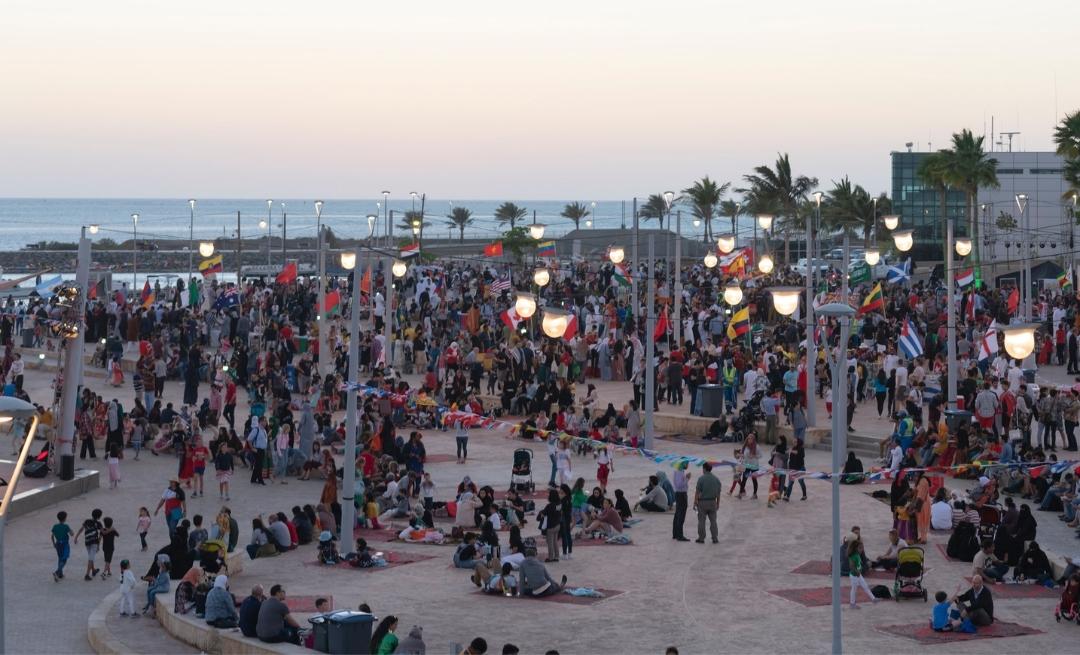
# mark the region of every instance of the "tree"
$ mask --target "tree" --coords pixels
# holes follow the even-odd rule
[[[1071,199],[1080,192],[1080,110],[1067,115],[1055,129],[1054,139],[1057,153],[1065,158],[1064,177],[1071,187],[1066,193],[1064,197]]]
[[[755,213],[774,213],[765,210],[772,207],[779,214],[773,231],[779,230],[783,233],[785,246],[785,264],[790,262],[790,237],[792,233],[805,227],[799,209],[809,193],[818,186],[817,178],[793,175],[788,154],[778,155],[774,170],[766,165],[755,167],[753,174],[745,175],[744,180],[749,184],[749,188],[738,190],[747,194],[755,208]]]
[[[515,227],[503,233],[501,240],[505,251],[508,251],[512,253],[517,264],[522,266],[524,263],[525,255],[527,251],[534,250],[537,246],[536,240],[532,238],[527,227]]]
[[[449,225],[459,228],[459,241],[463,241],[464,231],[466,227],[471,225],[475,222],[472,216],[472,211],[467,208],[459,206],[455,206],[447,216]]]
[[[576,231],[580,226],[580,221],[590,215],[590,211],[587,205],[575,201],[572,203],[566,204],[560,215],[573,221]]]
[[[685,195],[683,201],[690,209],[692,215],[704,222],[705,226],[704,241],[709,243],[712,239],[711,222],[717,209],[729,187],[731,183],[718,184],[706,176],[682,191]]]
[[[891,201],[886,194],[882,193],[875,200],[860,184],[852,185],[849,179],[846,175],[840,182],[834,182],[834,187],[828,194],[822,206],[822,220],[828,228],[848,228],[861,231],[865,247],[870,247],[870,236],[880,215],[891,213]]]
[[[519,208],[516,204],[509,202],[505,202],[494,211],[494,216],[498,221],[500,225],[509,223],[510,231],[516,227],[517,222],[525,218],[527,211],[525,208]]]
[[[724,216],[729,216],[731,219],[731,234],[737,234],[737,217],[746,213],[744,203],[729,199],[721,201],[719,209],[719,215]]]
[[[662,194],[652,194],[647,198],[646,202],[638,208],[638,218],[645,220],[650,220],[654,219],[659,221],[661,231],[664,226],[664,220],[667,216],[668,212],[668,206]]]
[[[421,211],[409,210],[403,213],[402,222],[395,226],[399,229],[403,230],[408,234],[412,234],[414,223],[419,223],[419,233],[417,236],[417,243],[422,243],[424,229],[432,226],[432,222],[424,220],[426,217]]]
[[[980,226],[978,218],[976,201],[979,188],[984,187],[996,188],[1000,186],[997,176],[997,159],[988,156],[983,147],[984,137],[976,137],[969,129],[964,129],[959,133],[953,133],[952,138],[952,148],[943,151],[946,182],[965,193],[965,215],[969,222],[969,230],[974,246],[974,258],[975,268],[979,266],[981,249]]]

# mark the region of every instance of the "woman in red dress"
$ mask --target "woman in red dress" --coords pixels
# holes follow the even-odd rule
[[[191,444],[185,444],[183,453],[179,465],[178,479],[186,488],[191,488],[191,482],[194,475],[194,453]]]

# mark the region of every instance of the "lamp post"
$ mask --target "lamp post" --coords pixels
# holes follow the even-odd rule
[[[188,258],[187,284],[190,283],[192,279],[193,267],[193,236],[194,210],[196,203],[196,199],[189,199],[188,202],[190,210],[189,235]]]
[[[655,276],[654,272],[655,252],[655,235],[650,234],[648,238],[647,285],[645,305],[646,321],[645,337],[646,345],[645,371],[646,375],[645,396],[645,425],[643,437],[643,447],[648,450],[652,448],[653,442],[653,436],[655,393],[655,343],[653,337],[656,320],[654,304],[655,294]]]
[[[415,203],[418,196],[418,192],[413,191],[409,193],[412,203],[412,211],[415,212]]]
[[[1030,215],[1026,211],[1028,198],[1025,193],[1015,194],[1015,200],[1021,215],[1022,231],[1024,235],[1023,262],[1023,272],[1021,278],[1023,286],[1021,299],[1023,303],[1024,310],[1023,314],[1026,322],[1031,320],[1031,303],[1030,299],[1031,287],[1030,256],[1031,250],[1030,246],[1031,236],[1029,228]]]
[[[346,434],[344,455],[343,490],[341,498],[342,509],[341,538],[351,544],[355,520],[356,511],[354,496],[355,491],[357,426],[358,422],[357,409],[357,392],[354,387],[347,393],[346,424]],[[361,276],[359,263],[361,255],[361,247],[357,246],[352,253],[342,253],[342,266],[353,270],[352,293],[350,303],[350,335],[348,347],[348,364],[347,379],[353,387],[358,383],[358,358]],[[348,261],[347,254],[351,254],[351,266],[347,266]]]
[[[815,339],[814,294],[814,280],[816,268],[813,256],[814,233],[812,220],[808,217],[806,231],[805,309],[806,315],[805,331],[806,337],[806,404],[807,408],[806,417],[807,425],[813,428],[816,424],[816,405],[815,401],[817,349]],[[814,219],[820,224],[821,216],[821,202],[824,194],[819,191],[813,194],[815,205]]]
[[[946,261],[947,311],[947,374],[946,406],[948,410],[956,410],[956,396],[958,369],[956,338],[955,275],[954,268],[953,247],[955,224],[953,217],[949,216],[946,220],[947,225],[946,248]]]
[[[325,305],[325,281],[326,277],[325,268],[325,248],[323,231],[321,225],[321,213],[324,201],[316,200],[315,205],[317,224],[318,270],[318,303],[317,307],[318,333],[318,370],[324,377],[328,371],[327,334],[328,330],[327,321],[327,313]]]
[[[388,205],[388,199],[391,193],[389,190],[383,190],[381,194],[383,198],[383,210],[385,222],[385,231],[387,239],[387,249],[391,247],[392,228]]]
[[[83,358],[83,340],[79,338],[70,339],[65,343],[64,380],[70,382],[63,385],[62,391],[60,421],[57,439],[61,473],[65,473],[64,457],[74,457],[74,446],[77,432],[75,424],[76,406],[84,363]],[[87,296],[91,254],[91,241],[86,236],[87,227],[81,230],[77,260],[76,283],[82,291],[74,318],[81,324],[84,320],[85,312],[85,300]],[[96,233],[97,225],[90,225],[89,229],[91,233]]]
[[[284,267],[287,261],[287,215],[285,202],[281,202],[282,220],[282,266]]]
[[[682,293],[681,270],[681,210],[677,210],[676,215],[677,226],[676,230],[675,253],[675,262],[673,274],[673,290],[674,318],[673,333],[674,343],[669,346],[669,353],[680,347],[681,343],[681,301]]]
[[[3,572],[4,532],[7,517],[13,497],[25,463],[29,455],[38,426],[38,417],[35,405],[13,397],[0,397],[0,423],[10,422],[15,419],[30,420],[30,428],[24,441],[3,497],[3,503],[0,507],[0,653],[6,653],[5,636],[5,613],[6,603]],[[66,385],[74,386],[74,381],[67,380]],[[80,341],[80,337],[76,336],[70,341]],[[80,295],[79,302],[84,302]]]
[[[268,273],[269,275],[271,265],[272,235],[271,236],[272,224],[272,210],[273,200],[269,198],[266,202],[268,210],[267,218],[265,222],[260,222],[260,227],[267,229],[267,261]]]
[[[384,302],[384,332],[386,365],[393,365],[393,342],[394,338],[393,321],[395,314],[393,310],[394,296],[393,281],[395,277],[403,277],[408,267],[403,261],[396,260],[391,256],[387,256],[385,262],[386,292]]]
[[[138,293],[137,276],[137,253],[138,249],[137,234],[137,225],[139,217],[139,213],[133,213],[131,216],[133,223],[133,248],[132,252],[133,268],[133,292]]]

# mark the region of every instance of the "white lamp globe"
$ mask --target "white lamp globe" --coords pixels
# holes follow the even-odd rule
[[[799,287],[774,287],[770,289],[772,294],[774,309],[780,314],[786,316],[792,315],[798,307],[800,294],[804,290]]]
[[[546,267],[538,266],[534,272],[533,280],[536,285],[540,287],[546,286],[550,280],[550,272]]]
[[[758,267],[759,271],[766,274],[771,273],[774,267],[774,263],[771,255],[766,254],[762,256],[758,263]]]
[[[731,253],[736,244],[736,237],[732,234],[725,234],[717,238],[717,246],[720,251],[725,254]]]
[[[1035,331],[1040,325],[1036,323],[1021,323],[1004,326],[1000,328],[1004,336],[1004,346],[1008,354],[1015,359],[1023,359],[1031,355],[1035,347]]]
[[[710,252],[704,256],[704,263],[707,268],[713,268],[718,264],[718,259],[714,253]]]
[[[732,280],[725,286],[723,294],[724,301],[729,305],[732,306],[738,305],[743,299],[743,293],[739,284],[736,280]]]
[[[215,250],[215,247],[213,242],[204,241],[199,243],[199,250],[200,254],[204,257],[208,257],[212,256]]]
[[[515,305],[515,312],[522,318],[526,319],[532,317],[537,309],[536,300],[533,294],[525,292],[518,292],[516,296]]]
[[[894,244],[897,249],[902,252],[907,252],[913,247],[913,230],[901,230],[893,232]]]
[[[552,338],[561,338],[565,333],[569,324],[570,314],[564,310],[552,308],[545,309],[542,321],[542,328],[545,334]]]
[[[972,242],[970,238],[957,238],[955,241],[955,251],[959,256],[964,257],[971,253],[972,247]]]

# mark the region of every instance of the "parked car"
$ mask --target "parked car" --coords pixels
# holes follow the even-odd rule
[[[814,259],[813,261],[812,270],[819,276],[828,272],[831,267],[828,261],[820,259]],[[806,258],[800,258],[793,267],[793,270],[798,274],[805,277],[808,269]]]
[[[843,248],[834,248],[826,255],[826,259],[834,261],[842,261],[844,256],[844,252]]]

